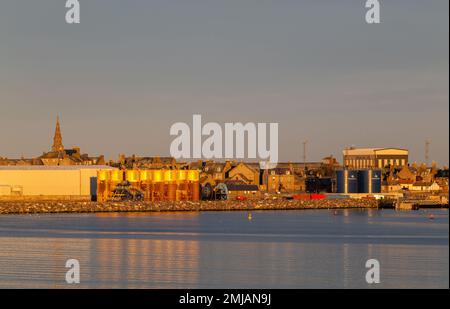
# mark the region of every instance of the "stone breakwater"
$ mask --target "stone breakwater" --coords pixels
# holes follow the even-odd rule
[[[86,213],[109,212],[147,212],[192,211],[240,211],[263,210],[283,210],[306,209],[337,209],[360,208],[377,208],[379,203],[375,200],[349,199],[323,200],[291,200],[278,199],[274,200],[257,200],[235,201],[208,201],[192,202],[188,201],[178,202],[108,202],[104,203],[72,201],[63,201],[59,202],[55,201],[0,201],[0,214],[22,214],[45,213]]]

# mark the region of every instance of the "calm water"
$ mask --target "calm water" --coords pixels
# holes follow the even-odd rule
[[[365,261],[371,258],[377,258],[381,265],[381,283],[375,287],[396,288],[449,288],[449,223],[447,210],[436,210],[401,212],[390,210],[343,210],[336,212],[328,210],[276,211],[253,212],[250,222],[246,212],[167,213],[24,215],[0,216],[0,288],[61,288],[74,287],[65,284],[65,260],[72,258],[78,259],[81,266],[81,283],[77,287],[88,288],[364,288],[370,287],[365,280]],[[431,212],[435,219],[428,219]]]

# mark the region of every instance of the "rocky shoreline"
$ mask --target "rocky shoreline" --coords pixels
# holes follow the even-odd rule
[[[193,202],[189,201],[177,202],[109,202],[103,203],[75,201],[0,201],[0,214],[29,214],[52,213],[89,213],[112,212],[160,212],[183,211],[238,211],[261,210],[284,210],[307,209],[338,209],[361,208],[377,208],[379,203],[375,200],[363,199],[303,200],[288,200],[282,199],[270,200],[225,201],[207,201]]]

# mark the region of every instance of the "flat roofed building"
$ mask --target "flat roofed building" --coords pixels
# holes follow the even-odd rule
[[[349,148],[343,150],[343,162],[345,167],[354,168],[384,168],[387,166],[396,166],[400,167],[408,164],[408,159],[409,151],[405,149],[395,148]]]
[[[97,171],[106,169],[111,170],[116,169],[105,165],[94,165],[90,166],[75,165],[71,166],[0,166],[0,199],[13,199],[17,198],[26,199],[39,199],[43,200],[50,199],[66,199],[89,200],[96,196],[97,188]]]

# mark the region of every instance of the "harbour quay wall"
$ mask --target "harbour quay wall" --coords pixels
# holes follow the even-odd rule
[[[257,200],[235,201],[184,201],[138,202],[109,202],[99,203],[100,202],[77,201],[0,201],[0,214],[22,214],[45,213],[89,213],[112,212],[154,212],[187,211],[241,211],[264,210],[284,210],[307,209],[333,209],[366,208],[378,208],[378,201],[374,200],[348,199],[322,200],[290,200],[278,199],[276,200]]]

